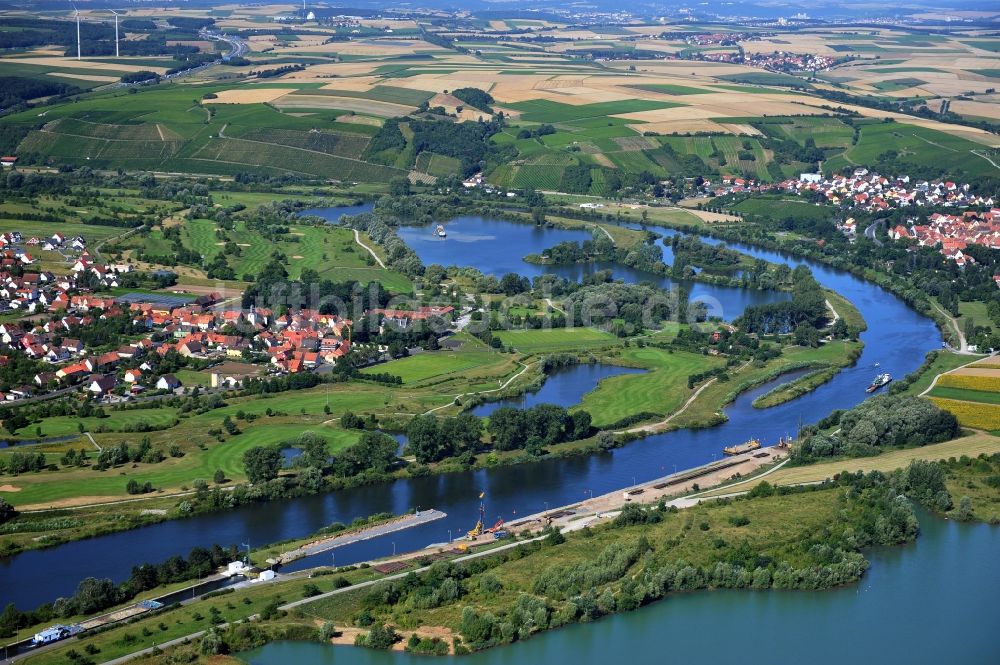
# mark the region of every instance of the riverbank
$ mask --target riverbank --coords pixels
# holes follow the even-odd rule
[[[1000,528],[947,521],[917,510],[921,533],[914,547],[877,548],[864,553],[871,564],[861,583],[831,590],[778,593],[748,589],[675,594],[666,602],[650,604],[635,612],[544,633],[501,649],[492,649],[462,657],[462,665],[505,665],[509,663],[615,663],[626,653],[631,663],[662,663],[666,644],[672,661],[709,663],[766,662],[784,665],[800,662],[806,652],[815,665],[840,665],[846,653],[878,653],[888,662],[927,665],[942,663],[984,663],[996,661],[997,648],[991,629],[993,600],[1000,594],[1000,578],[980,573],[989,568],[1000,545]],[[321,665],[335,660],[338,665],[422,665],[429,659],[418,655],[332,647],[316,641],[274,642],[261,648],[236,654],[248,665]],[[704,640],[705,630],[726,626],[726,639]],[[924,621],[928,607],[949,607],[935,621]],[[760,639],[773,634],[778,625],[782,639]],[[850,647],[844,647],[844,635],[850,635]]]
[[[192,601],[174,623],[160,621],[160,629],[149,632],[160,644],[176,638],[177,633],[200,624],[207,629],[205,613],[221,616],[227,621],[264,614],[275,627],[267,639],[288,639],[287,625],[309,625],[312,632],[294,631],[295,639],[314,639],[316,628],[326,620],[341,626],[352,624],[359,602],[371,586],[406,576],[409,572],[426,573],[436,557],[449,554],[457,562],[487,557],[486,571],[474,575],[499,577],[500,591],[487,593],[489,607],[497,607],[520,598],[521,589],[536,583],[524,579],[521,570],[543,571],[552,566],[580,565],[593,560],[594,548],[608,548],[624,537],[630,542],[643,537],[654,543],[667,542],[666,554],[683,557],[687,563],[706,569],[732,545],[723,545],[721,554],[718,543],[738,543],[749,538],[754,547],[771,547],[773,553],[795,541],[782,534],[789,529],[813,532],[836,530],[846,515],[839,509],[841,490],[812,487],[810,492],[775,495],[762,494],[751,503],[713,502],[701,505],[687,500],[679,504],[691,507],[674,518],[672,510],[653,509],[646,515],[660,515],[659,520],[634,522],[642,513],[629,513],[628,504],[661,502],[665,497],[654,494],[660,483],[641,483],[630,490],[644,490],[640,495],[615,492],[525,517],[509,525],[514,531],[528,530],[525,543],[512,543],[514,550],[488,540],[480,545],[485,548],[468,555],[446,544],[384,560],[407,563],[402,572],[379,576],[377,569],[400,570],[392,566],[351,566],[334,571],[323,568],[281,576],[273,584],[245,586],[219,597],[226,607],[219,612],[220,603],[213,598]],[[59,663],[69,647],[81,648],[92,641],[107,657],[142,650],[142,643],[149,641],[143,626],[153,627],[158,616],[100,634],[87,637],[30,658],[27,662],[40,664]],[[736,468],[753,474],[742,465],[749,463],[760,469],[773,464],[780,451],[762,450],[757,453],[778,453],[767,459],[750,453],[725,461],[734,465],[722,469],[722,462],[663,478],[668,483],[680,494],[701,488],[713,481],[737,474]],[[423,637],[446,632],[466,638],[462,613],[445,612],[443,608],[429,610],[428,619],[422,620],[423,628],[396,624],[405,637],[414,631]],[[990,462],[949,464],[950,474],[956,476],[948,490],[979,481],[1000,469],[1000,456]],[[560,527],[571,546],[540,547],[532,532],[548,532],[552,526]],[[877,458],[865,458],[861,463],[884,460],[886,471],[910,460],[897,459],[891,451]],[[942,453],[943,447],[928,446],[918,450],[932,456]],[[984,484],[983,503],[1000,499]],[[461,603],[481,607],[472,596],[462,596]],[[785,470],[773,465],[768,478],[776,478]],[[477,586],[474,580],[462,584],[475,596]],[[554,561],[541,566],[531,563],[537,558]],[[655,534],[667,528],[666,541]],[[709,588],[721,588],[717,583],[705,581]],[[761,588],[757,582],[749,579],[746,585]],[[613,606],[613,613],[630,608]],[[857,524],[843,524],[853,532]],[[857,578],[850,572],[845,583]],[[772,576],[770,585],[778,584],[777,577]],[[474,542],[467,552],[480,548]],[[550,621],[555,615],[556,607],[551,608]],[[312,600],[316,588],[322,593]],[[506,553],[519,551],[515,558]],[[679,544],[669,545],[680,536]],[[289,600],[301,595],[303,600]],[[361,634],[352,627],[351,634]],[[622,522],[624,513],[631,515]]]
[[[449,579],[462,579],[460,598],[421,606],[412,602],[432,582],[420,579],[405,589],[397,587],[399,598],[384,604],[358,591],[347,590],[310,604],[309,617],[351,627],[362,613],[390,622],[403,640],[415,629],[459,637],[454,651],[479,650],[518,641],[548,629],[633,609],[673,592],[701,589],[750,588],[824,589],[857,582],[869,565],[856,549],[843,549],[840,534],[852,533],[867,545],[908,543],[916,534],[915,519],[901,521],[893,535],[878,536],[837,508],[844,501],[867,516],[890,509],[879,502],[886,485],[877,480],[856,498],[839,487],[823,487],[782,494],[759,495],[751,500],[713,502],[695,505],[684,511],[623,509],[614,520],[599,526],[588,524],[557,538],[548,537],[540,547],[522,547],[519,556],[500,557],[487,563],[487,570],[473,573],[441,567],[434,578],[436,586]],[[823,546],[833,548],[836,563],[810,563],[810,556],[797,551],[795,565],[786,559],[792,552],[778,542],[784,532],[828,534],[814,537],[813,553]],[[766,547],[770,558],[779,562],[778,569],[769,575],[760,566],[750,571],[741,564]],[[742,559],[731,554],[736,542],[748,550]],[[512,623],[511,629],[502,628],[500,616]]]

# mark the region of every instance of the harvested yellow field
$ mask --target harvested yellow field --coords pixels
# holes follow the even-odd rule
[[[250,48],[253,51],[262,51],[273,47],[277,42],[277,38],[271,35],[259,35],[255,36],[252,36],[247,40]]]
[[[81,74],[62,72],[52,72],[48,75],[72,79],[112,83],[117,82],[121,79],[117,76],[94,74]]]
[[[329,54],[340,54],[372,57],[411,54],[427,50],[435,50],[440,48],[420,40],[393,42],[386,40],[380,40],[376,42],[341,42],[325,43],[325,37],[320,37],[314,40],[300,40],[296,42],[290,42],[288,46],[274,49],[276,53],[307,49],[311,52]]]
[[[212,99],[205,99],[203,103],[228,104],[254,104],[270,102],[283,96],[291,91],[287,88],[277,88],[248,87],[244,88],[226,90],[216,93],[218,98]]]
[[[169,46],[190,46],[195,47],[204,52],[212,52],[214,48],[214,43],[207,40],[167,40],[166,43]]]
[[[130,65],[127,58],[119,59],[112,63],[70,59],[63,57],[26,57],[17,59],[18,64],[27,64],[48,67],[54,70],[70,67],[74,69],[81,69],[94,70],[96,74],[103,70],[135,72],[140,71],[151,71],[161,74],[166,73],[166,68],[146,65]]]
[[[652,131],[664,134],[669,134],[674,132],[683,133],[709,132],[718,133],[725,133],[726,131],[722,125],[708,119],[681,119],[677,120],[647,123],[641,125],[642,131]]]
[[[363,75],[368,74],[371,70],[371,64],[359,62],[329,63],[311,65],[307,70],[290,73],[282,78],[287,80],[314,80],[341,76],[345,77]]]
[[[740,135],[762,135],[762,132],[750,125],[746,124],[722,123],[721,126],[727,132]]]
[[[367,92],[381,80],[377,77],[357,77],[355,78],[338,80],[335,82],[325,85],[320,89],[329,90],[344,90],[356,92]]]
[[[740,218],[734,216],[729,214],[712,212],[706,210],[686,209],[686,211],[694,215],[700,219],[710,224],[715,223],[726,223],[739,222]]]
[[[462,111],[458,113],[458,117],[459,121],[477,121],[482,120],[487,121],[492,117],[491,114],[469,107],[465,107]]]
[[[939,407],[952,413],[963,426],[990,431],[1000,430],[1000,405],[968,402],[932,397],[931,401]]]
[[[385,117],[395,117],[405,115],[413,111],[415,107],[359,98],[313,95],[293,95],[289,94],[276,101],[275,105],[282,109],[291,108],[320,109],[334,109],[374,115]],[[287,89],[282,92],[288,93]]]
[[[415,29],[419,26],[416,21],[409,19],[381,18],[374,19],[361,19],[358,23],[363,27],[382,29],[386,26],[393,30]]]
[[[959,376],[987,378],[996,381],[1000,382],[1000,367],[973,365],[956,370],[947,376]]]
[[[752,73],[758,71],[742,65],[733,64],[675,60],[665,61],[616,61],[610,64],[616,68],[624,70],[629,64],[634,65],[639,73],[650,73],[684,77],[689,82],[697,82],[697,78],[740,73]]]
[[[555,99],[571,104],[589,104],[593,103],[622,101],[634,98],[636,96],[627,93],[609,90],[598,90],[593,88],[570,86],[551,90],[551,92],[559,96]]]
[[[951,103],[950,110],[959,114],[977,117],[989,118],[995,120],[1000,120],[1000,103],[994,102],[990,103],[975,101],[956,100]]]
[[[336,117],[337,122],[349,123],[372,126],[380,126],[384,123],[382,119],[368,116],[354,114],[348,115],[347,114]],[[300,114],[304,116],[308,114]]]
[[[682,106],[677,107],[619,114],[615,117],[650,123],[663,123],[678,120],[706,120],[721,114],[699,106]]]

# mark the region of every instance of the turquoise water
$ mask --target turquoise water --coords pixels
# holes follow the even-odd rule
[[[673,663],[707,663],[840,665],[844,663],[984,665],[1000,663],[1000,639],[997,635],[1000,582],[997,559],[1000,554],[1000,527],[958,524],[921,513],[922,533],[915,544],[866,552],[872,565],[860,584],[823,592],[772,591],[768,592],[717,591],[675,595],[637,611],[537,635],[527,641],[461,658],[462,665],[497,665],[513,663],[635,665]],[[309,643],[288,642],[271,644],[240,656],[252,665],[322,665],[406,665],[432,662],[426,657]]]

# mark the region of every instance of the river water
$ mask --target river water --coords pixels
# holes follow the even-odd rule
[[[487,417],[501,407],[529,408],[541,404],[556,404],[564,406],[570,406],[580,403],[585,394],[591,391],[603,379],[618,375],[642,373],[646,370],[594,363],[574,365],[555,369],[549,374],[540,389],[514,397],[485,403],[470,409],[471,414],[481,417]]]
[[[615,615],[587,625],[576,625],[538,635],[522,642],[461,658],[462,665],[506,665],[510,663],[546,663],[550,665],[623,662],[624,653],[632,665],[675,663],[755,663],[831,665],[853,662],[886,665],[983,665],[1000,662],[1000,643],[996,636],[996,600],[1000,595],[1000,578],[995,565],[1000,546],[1000,527],[958,524],[920,512],[921,534],[915,544],[865,552],[872,565],[859,584],[822,592],[788,591],[716,591],[674,595],[632,613]],[[280,642],[238,656],[251,665],[327,665],[413,665],[430,662],[427,657],[305,642]]]
[[[401,513],[416,507],[440,509],[448,514],[447,519],[336,550],[336,562],[341,565],[388,555],[396,548],[402,551],[442,542],[471,528],[478,517],[478,495],[485,490],[489,517],[509,519],[623,487],[712,461],[723,447],[755,436],[768,445],[784,435],[795,433],[800,423],[815,422],[836,408],[848,408],[863,400],[877,361],[883,370],[900,377],[918,368],[927,352],[941,346],[941,336],[932,321],[916,313],[895,296],[860,278],[816,264],[749,247],[737,247],[755,256],[792,265],[806,263],[821,283],[853,301],[867,321],[870,329],[861,336],[867,346],[855,367],[847,369],[814,392],[766,411],[752,408],[752,400],[773,386],[764,386],[743,395],[725,410],[729,420],[716,428],[678,431],[653,436],[604,454],[468,472],[424,477],[273,503],[258,504],[69,543],[0,559],[0,605],[13,601],[25,609],[73,592],[79,580],[87,576],[126,579],[133,564],[162,561],[197,546],[249,543],[253,546],[307,535],[335,521],[346,523],[377,512]],[[474,242],[462,246],[462,258],[490,273],[496,243]],[[494,228],[512,227],[520,235],[527,226],[538,248],[552,246],[565,231],[497,221]],[[305,568],[330,562],[324,554],[296,561],[289,569]],[[534,249],[502,241],[517,260]],[[752,298],[756,292],[728,289]]]
[[[779,291],[765,291],[719,286],[695,282],[679,282],[666,277],[610,262],[564,265],[541,265],[524,262],[523,257],[529,254],[538,254],[560,242],[583,241],[593,238],[590,230],[553,228],[473,216],[457,218],[443,224],[448,235],[443,239],[433,232],[436,225],[406,226],[398,228],[398,234],[418,255],[425,265],[438,264],[446,266],[475,267],[485,274],[499,277],[512,272],[531,278],[544,274],[554,274],[575,281],[600,270],[611,270],[615,278],[634,283],[648,282],[667,289],[682,284],[688,288],[690,301],[706,303],[709,316],[730,320],[740,315],[747,306],[782,301],[790,297],[788,293]],[[657,242],[667,263],[672,262],[673,254],[668,238],[676,232],[663,229],[655,231],[666,236]],[[630,228],[640,228],[634,224],[622,224]]]

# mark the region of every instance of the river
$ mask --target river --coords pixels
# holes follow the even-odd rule
[[[1000,647],[995,636],[996,600],[1000,595],[1000,577],[994,569],[1000,547],[1000,527],[959,524],[918,511],[922,532],[914,545],[865,551],[872,565],[859,584],[822,592],[790,591],[715,591],[673,595],[640,610],[537,635],[524,642],[467,656],[456,662],[466,665],[620,663],[624,653],[632,665],[675,663],[809,663],[815,665],[875,662],[885,665],[977,665],[1000,662]],[[251,665],[326,665],[413,665],[430,662],[427,657],[348,647],[332,647],[312,642],[278,642],[237,656]]]
[[[523,257],[529,254],[538,254],[560,242],[585,241],[593,237],[589,230],[548,227],[465,215],[443,223],[448,237],[440,238],[433,232],[435,225],[399,227],[398,234],[418,255],[425,265],[438,264],[446,266],[475,267],[485,274],[498,277],[511,272],[531,278],[544,274],[554,274],[575,281],[600,270],[611,270],[615,278],[635,283],[646,282],[668,289],[682,284],[688,288],[690,301],[706,303],[708,315],[730,320],[740,315],[747,306],[781,301],[790,298],[788,293],[780,291],[765,291],[674,280],[619,264],[601,261],[584,264],[558,265],[543,265],[524,262]],[[662,238],[657,242],[667,263],[672,262],[672,247]],[[665,229],[654,230],[668,237],[675,232]],[[629,228],[639,229],[638,224],[622,224]]]
[[[862,336],[866,346],[856,366],[845,370],[812,393],[768,410],[753,409],[752,400],[771,386],[745,393],[726,409],[729,421],[711,429],[675,431],[650,437],[605,454],[460,473],[431,476],[272,503],[252,505],[73,542],[0,559],[0,605],[12,601],[24,609],[72,593],[80,579],[87,576],[127,579],[132,566],[144,562],[159,562],[197,546],[248,543],[254,546],[305,536],[335,521],[348,523],[356,517],[381,512],[401,513],[416,507],[440,509],[449,515],[445,520],[338,549],[335,560],[341,565],[370,559],[447,540],[449,528],[455,536],[472,527],[478,517],[478,495],[485,490],[490,520],[500,516],[508,519],[579,500],[590,493],[599,494],[712,461],[724,446],[756,436],[767,444],[796,431],[799,423],[815,422],[835,408],[848,408],[863,400],[876,363],[898,378],[918,368],[927,352],[941,347],[941,336],[931,320],[918,314],[895,296],[855,276],[825,266],[741,245],[741,250],[769,260],[810,266],[819,282],[854,302],[870,326]],[[490,243],[469,243],[461,249],[466,260],[474,261],[480,248],[492,255]],[[329,562],[325,554],[296,561],[289,569],[309,567]],[[543,235],[564,231],[540,228],[539,247],[555,244]],[[533,250],[519,247],[513,252],[519,257]],[[503,222],[516,227],[532,226]]]

